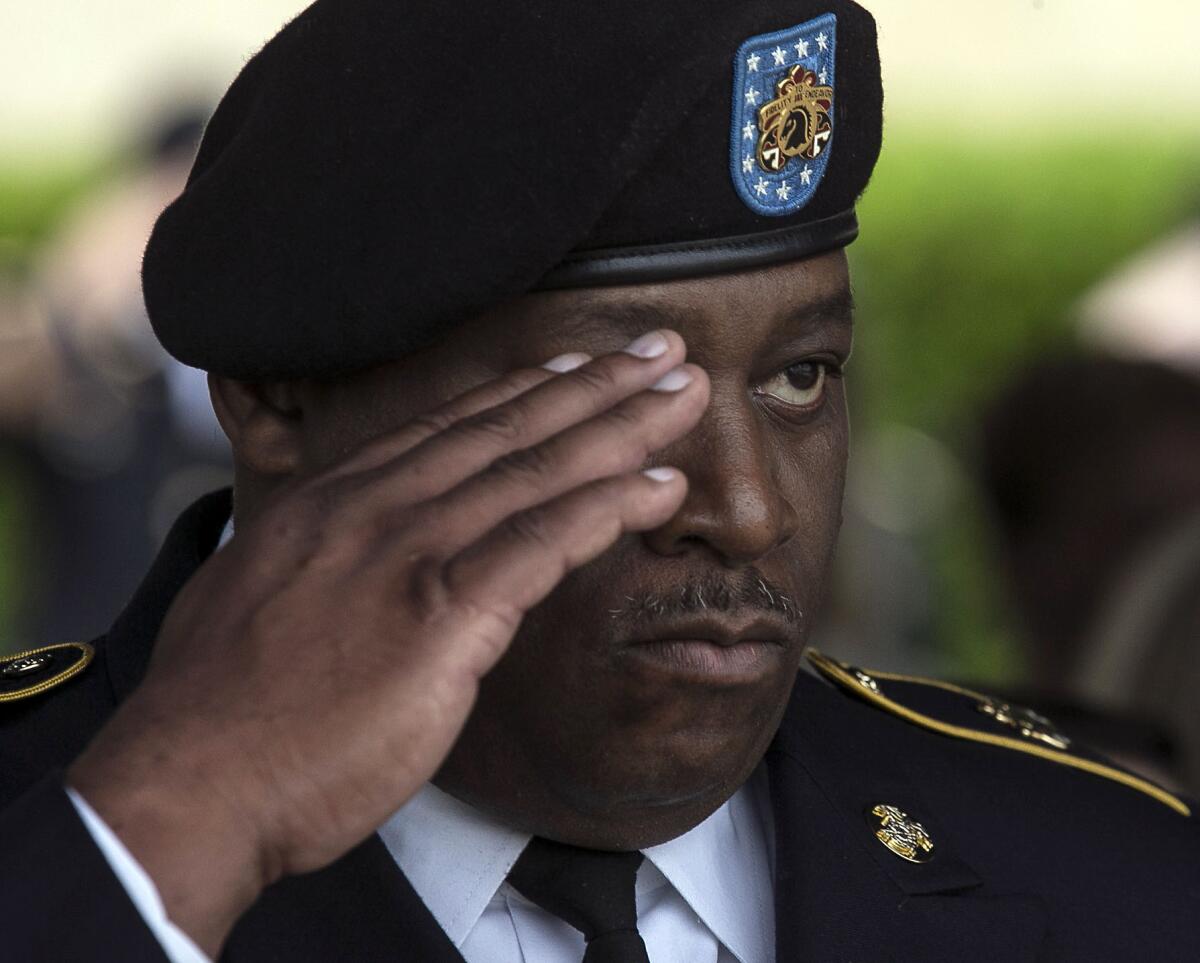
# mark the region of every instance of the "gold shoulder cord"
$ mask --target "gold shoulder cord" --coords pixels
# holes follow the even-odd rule
[[[81,650],[82,654],[78,661],[67,668],[39,682],[24,688],[8,691],[0,691],[0,703],[20,700],[37,695],[66,681],[82,672],[94,658],[94,650],[91,645],[84,643],[61,643],[7,655],[0,659],[0,663],[8,663],[70,648]]]
[[[1185,816],[1191,816],[1191,810],[1183,801],[1149,781],[1110,766],[1047,747],[1023,742],[1010,737],[988,733],[940,721],[899,704],[863,682],[850,670],[814,649],[809,649],[806,654],[810,662],[824,675],[863,699],[918,726],[952,737],[1001,747],[1033,755],[1115,781],[1146,794]],[[912,683],[934,687],[979,700],[988,699],[982,694],[948,683],[906,675],[869,670],[865,673],[872,679]]]

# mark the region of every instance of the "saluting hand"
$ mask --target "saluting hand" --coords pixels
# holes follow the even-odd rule
[[[172,919],[214,955],[235,921],[273,879],[326,866],[366,837],[436,773],[473,706],[480,680],[505,652],[524,615],[572,569],[598,556],[623,534],[661,526],[679,509],[687,488],[681,473],[667,469],[640,470],[653,453],[691,430],[707,405],[708,381],[701,369],[683,364],[685,345],[673,332],[659,332],[567,373],[523,369],[476,388],[311,477],[291,483],[198,570],[173,603],[161,630],[146,679],[70,769],[67,780],[91,803],[155,880]]]

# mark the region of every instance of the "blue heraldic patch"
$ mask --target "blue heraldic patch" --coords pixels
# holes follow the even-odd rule
[[[739,196],[754,212],[775,217],[796,213],[812,198],[829,163],[834,131],[836,16],[825,14],[796,27],[748,39],[737,51],[731,131],[731,176]]]

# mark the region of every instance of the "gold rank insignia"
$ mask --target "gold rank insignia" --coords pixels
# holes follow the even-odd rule
[[[1025,738],[1041,742],[1058,749],[1067,749],[1070,745],[1070,739],[1059,732],[1048,718],[1027,707],[1017,706],[983,695],[977,706],[978,711],[992,718],[997,722],[1014,730]]]
[[[867,809],[867,819],[877,838],[888,850],[909,862],[922,863],[928,862],[933,856],[934,847],[933,842],[923,825],[898,808],[892,805],[880,803]]]
[[[66,682],[83,671],[94,658],[93,646],[83,643],[64,643],[23,651],[0,659],[0,703],[9,702],[30,698]]]
[[[1072,744],[1046,717],[1030,709],[1019,707],[972,690],[937,680],[857,668],[809,649],[805,656],[821,675],[845,691],[909,723],[943,735],[1017,751],[1106,778],[1148,795],[1183,815],[1189,816],[1192,812],[1185,802],[1150,781],[1095,759],[1067,751]],[[971,701],[983,729],[956,722],[928,715],[898,701],[894,690],[899,688],[888,683],[922,686],[950,693]]]

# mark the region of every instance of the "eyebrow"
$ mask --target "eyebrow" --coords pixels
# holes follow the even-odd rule
[[[627,302],[593,301],[585,303],[562,320],[562,324],[570,328],[573,335],[582,335],[592,333],[606,333],[607,328],[616,328],[621,334],[632,337],[657,328],[676,328],[685,314],[673,306],[646,302],[631,301]]]
[[[822,321],[831,321],[848,326],[852,325],[856,308],[854,295],[848,286],[812,301],[805,302],[780,318],[780,323],[799,325],[807,325]]]

